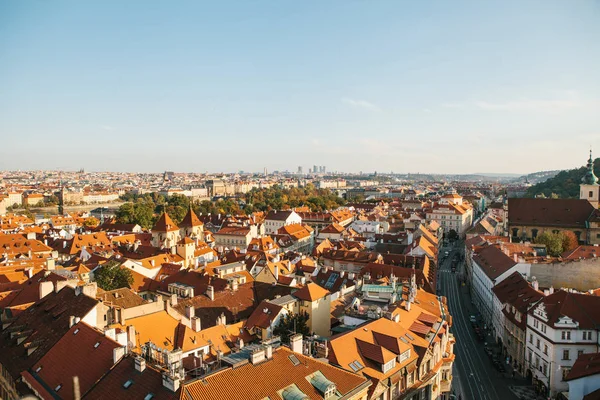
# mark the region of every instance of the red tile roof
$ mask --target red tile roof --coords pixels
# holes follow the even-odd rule
[[[515,260],[507,255],[501,250],[498,247],[490,245],[485,247],[472,258],[488,277],[490,280],[494,280],[517,264]]]
[[[72,327],[31,369],[34,377],[51,389],[53,393],[63,399],[73,399],[73,376],[79,376],[80,393],[85,395],[93,386],[113,365],[113,350],[121,345],[83,322],[80,322]],[[58,392],[53,391],[58,385],[62,385]]]
[[[600,353],[591,353],[589,354],[583,354],[579,356],[565,380],[568,381],[585,377],[593,375],[600,374]]]
[[[189,383],[184,386],[182,399],[225,400],[231,400],[243,398],[248,400],[281,399],[280,391],[293,384],[311,400],[323,399],[323,395],[312,385],[307,377],[314,373],[319,371],[329,380],[335,384],[337,389],[344,397],[354,390],[366,389],[372,383],[363,377],[303,355],[295,353],[284,347],[273,351],[273,358],[256,365],[249,363],[236,368],[229,368],[206,377]],[[293,355],[298,361],[295,365],[291,359]]]
[[[589,201],[577,199],[553,199],[531,198],[508,198],[508,221],[510,226],[520,226],[524,225],[535,226],[544,226],[574,228],[586,229],[586,222],[592,215],[595,209]]]
[[[330,292],[316,284],[311,282],[306,285],[297,291],[293,292],[293,296],[301,300],[307,301],[311,302],[324,297],[331,293]]]
[[[160,217],[157,221],[152,229],[152,231],[157,232],[170,232],[179,230],[178,226],[174,223],[167,213],[165,211]]]
[[[127,399],[144,399],[149,393],[153,394],[152,400],[173,400],[179,398],[179,391],[176,393],[171,392],[162,385],[162,373],[155,369],[148,363],[146,369],[142,372],[135,371],[135,363],[133,357],[128,356],[124,358],[111,369],[109,373],[104,376],[84,398],[86,400]],[[132,383],[127,389],[123,385],[131,379]]]
[[[200,221],[194,211],[190,208],[188,212],[179,225],[179,227],[193,227],[200,226],[204,225],[202,221]]]

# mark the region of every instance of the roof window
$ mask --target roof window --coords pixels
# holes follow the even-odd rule
[[[94,348],[98,348],[100,344],[100,342],[97,342],[94,346]]]
[[[59,384],[59,385],[55,387],[54,391],[57,392],[61,389],[62,385],[63,384]]]
[[[125,389],[127,389],[133,384],[133,380],[129,379],[131,380],[126,381],[123,385],[124,390]]]
[[[144,400],[151,400],[154,396],[154,394],[152,393],[148,393],[144,398]]]

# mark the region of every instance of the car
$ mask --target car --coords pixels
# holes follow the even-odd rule
[[[477,319],[475,315],[470,315],[470,322],[472,323],[476,323],[477,321]]]
[[[444,255],[446,258],[449,254],[449,252],[447,251],[445,251]]]

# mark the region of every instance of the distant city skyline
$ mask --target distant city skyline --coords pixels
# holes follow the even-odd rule
[[[2,142],[0,170],[35,169],[140,172],[216,172],[288,170],[294,174],[301,165],[305,174],[313,165],[327,166],[327,171],[462,174],[481,172],[522,174],[545,170],[570,169],[584,166],[590,145],[600,157],[600,51],[600,3],[591,1],[414,2],[398,1],[358,2],[337,1],[325,2],[232,1],[216,2],[144,2],[140,1],[56,2],[0,2],[0,135]]]

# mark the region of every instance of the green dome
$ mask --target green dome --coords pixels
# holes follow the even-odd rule
[[[598,183],[598,179],[595,175],[593,169],[593,162],[592,153],[590,149],[590,156],[587,165],[587,170],[583,178],[582,179],[582,183],[588,185],[597,185]]]

